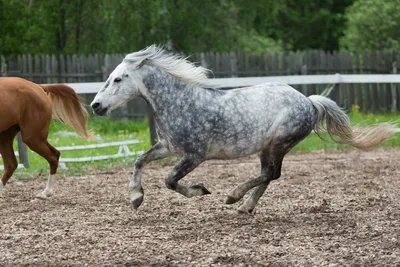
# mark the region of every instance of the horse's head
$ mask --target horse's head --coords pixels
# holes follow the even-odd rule
[[[171,54],[156,45],[152,45],[144,49],[126,56],[122,62],[115,69],[110,75],[102,89],[97,94],[91,105],[94,112],[97,115],[103,116],[120,105],[138,96],[149,97],[149,84],[144,81],[153,70],[162,70],[164,76],[174,77],[183,81],[191,85],[202,86],[209,86],[207,76],[208,70],[202,67],[197,67],[185,58],[181,56]],[[152,84],[152,87],[166,87],[159,85],[160,81],[166,84],[166,79],[158,77],[155,80],[153,76],[152,81],[159,84]]]
[[[109,76],[103,87],[96,95],[94,99],[91,104],[93,111],[96,115],[103,116],[110,112],[119,106],[123,104],[136,97],[140,96],[139,88],[142,84],[138,71],[142,64],[133,64],[130,62],[125,60],[119,64]]]

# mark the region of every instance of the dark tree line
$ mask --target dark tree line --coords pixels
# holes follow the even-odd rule
[[[221,52],[236,50],[255,53],[267,51],[300,50],[320,49],[329,51],[341,49],[357,50],[359,48],[366,49],[399,48],[400,0],[318,0],[314,1],[300,0],[195,0],[17,0],[0,0],[0,54],[4,55],[26,53],[86,53],[123,53],[135,51],[153,43],[164,44],[174,50],[189,53],[201,51],[217,51]]]

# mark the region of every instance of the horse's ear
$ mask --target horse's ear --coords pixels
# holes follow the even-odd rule
[[[140,68],[148,62],[149,60],[150,59],[146,58],[140,62],[137,67],[139,69]]]

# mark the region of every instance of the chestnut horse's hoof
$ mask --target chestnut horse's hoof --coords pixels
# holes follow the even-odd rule
[[[36,199],[45,200],[52,196],[53,194],[53,192],[51,191],[45,190],[36,195]]]

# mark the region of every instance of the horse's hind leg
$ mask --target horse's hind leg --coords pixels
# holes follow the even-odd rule
[[[243,213],[251,213],[254,209],[259,200],[264,193],[266,189],[271,181],[279,178],[281,174],[282,163],[284,155],[276,155],[273,160],[269,157],[271,156],[266,153],[262,153],[260,156],[261,166],[261,173],[265,176],[266,180],[265,182],[258,186],[255,190],[245,201],[238,209],[238,212]]]
[[[255,187],[258,187],[252,194],[249,198],[239,209],[239,211],[244,211],[247,213],[251,212],[254,208],[258,200],[262,195],[271,181],[279,178],[281,174],[281,169],[283,158],[286,153],[282,152],[276,148],[270,148],[263,151],[260,156],[261,164],[261,175],[257,178],[251,180],[240,184],[232,191],[229,194],[226,201],[226,204],[233,204],[242,199],[245,194],[251,189]]]
[[[24,140],[24,135],[22,132],[22,137],[24,141],[30,149],[37,153],[48,161],[50,168],[50,172],[47,183],[46,188],[40,193],[36,197],[40,199],[45,199],[53,195],[53,190],[54,182],[58,166],[59,156],[60,158],[60,152],[57,150],[47,142],[46,138],[38,137],[32,137]]]
[[[13,147],[13,141],[15,137],[19,130],[18,126],[14,126],[0,133],[0,153],[2,156],[4,164],[4,172],[1,179],[0,184],[0,195],[1,193],[3,188],[12,175],[16,169],[18,165],[15,155]]]
[[[267,188],[269,184],[269,181],[258,186],[252,193],[245,201],[240,207],[239,205],[238,212],[241,213],[246,213],[244,214],[252,213],[258,201],[264,193]]]
[[[201,184],[189,186],[182,185],[177,182],[184,177],[198,166],[204,161],[203,158],[198,155],[192,154],[185,154],[181,161],[177,164],[169,175],[166,179],[166,184],[168,188],[177,192],[187,197],[199,196],[207,194],[212,194]]]

